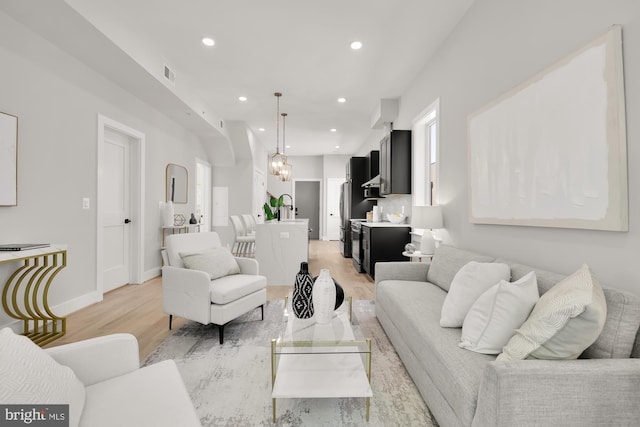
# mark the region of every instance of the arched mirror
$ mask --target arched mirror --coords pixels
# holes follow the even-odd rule
[[[187,203],[188,197],[188,170],[183,166],[170,163],[166,168],[166,201],[171,201],[174,203]]]

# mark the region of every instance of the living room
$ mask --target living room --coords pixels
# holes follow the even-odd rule
[[[400,97],[399,112],[393,123],[394,129],[412,129],[414,120],[431,104],[439,99],[439,133],[440,139],[439,202],[443,210],[444,228],[437,232],[444,244],[513,260],[567,276],[586,262],[602,284],[640,295],[639,276],[633,266],[640,249],[640,234],[635,228],[640,201],[635,190],[640,152],[634,144],[640,95],[636,72],[640,64],[640,5],[629,1],[603,1],[521,2],[478,0],[471,3],[415,77],[403,83],[399,92],[380,97]],[[57,314],[68,315],[103,300],[103,291],[98,282],[100,264],[97,229],[98,172],[96,168],[98,115],[106,117],[145,134],[143,220],[140,278],[143,283],[160,275],[161,217],[158,202],[165,200],[165,171],[168,163],[185,165],[194,178],[196,157],[212,164],[212,186],[229,188],[229,194],[248,194],[253,188],[252,175],[257,158],[265,173],[267,156],[273,151],[273,139],[263,148],[256,132],[245,136],[244,147],[231,157],[224,138],[219,138],[219,120],[192,116],[170,117],[161,110],[163,103],[174,105],[176,95],[158,80],[146,83],[157,94],[156,105],[136,95],[140,76],[149,75],[138,63],[125,64],[121,70],[111,69],[99,57],[128,56],[117,51],[117,43],[97,37],[91,23],[81,20],[67,1],[28,6],[19,1],[5,1],[0,8],[1,54],[4,80],[0,87],[0,111],[19,118],[17,206],[0,207],[0,242],[59,242],[67,245],[67,266],[58,274],[51,289],[50,305]],[[474,223],[469,220],[468,117],[603,34],[614,24],[622,27],[626,129],[626,159],[628,195],[628,230],[616,231],[558,227],[540,227]],[[374,130],[351,153],[290,157],[294,167],[294,179],[325,180],[344,177],[344,164],[351,155],[363,155],[378,148],[384,131]],[[228,214],[249,213],[253,202],[247,197],[229,197]],[[213,226],[225,244],[233,242],[232,226]],[[273,189],[269,180],[266,188],[274,194],[291,193],[292,183],[278,183]],[[60,34],[55,30],[65,26],[87,30],[87,37]],[[18,329],[22,326],[0,313],[0,324]],[[189,216],[195,205],[176,206],[176,211]],[[128,87],[122,83],[121,71],[132,74]],[[282,87],[260,88],[273,101],[272,93]],[[201,141],[211,135],[213,148],[206,148]],[[240,125],[231,118],[225,125],[237,130]],[[437,25],[437,19],[425,17],[425,25]],[[78,46],[82,40],[100,43],[93,46]],[[0,280],[4,283],[10,273],[2,269]],[[82,199],[90,199],[89,209],[82,209]],[[275,102],[269,105],[275,117]],[[83,50],[86,60],[78,59]]]

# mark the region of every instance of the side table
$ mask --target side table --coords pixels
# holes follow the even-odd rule
[[[411,259],[409,260],[413,262],[415,259],[417,262],[421,262],[423,258],[431,260],[434,254],[425,254],[419,251],[416,251],[412,253],[405,251],[402,254],[402,255]]]

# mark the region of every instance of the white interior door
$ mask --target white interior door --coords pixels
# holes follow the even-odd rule
[[[103,236],[103,293],[129,283],[130,271],[130,169],[130,142],[128,136],[109,129],[105,129],[103,152],[103,172],[104,176],[102,192],[104,205],[102,218]]]
[[[326,222],[327,226],[326,235],[326,240],[339,240],[340,236],[340,228],[341,224],[340,213],[340,188],[345,179],[339,178],[329,178],[327,183],[326,200]]]

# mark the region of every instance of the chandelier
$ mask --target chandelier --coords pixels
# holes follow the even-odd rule
[[[279,179],[284,182],[289,180],[290,182],[292,169],[292,165],[288,163],[285,153],[285,124],[287,113],[282,113],[283,121],[283,153],[284,161],[280,169]]]
[[[283,165],[286,164],[286,156],[279,151],[279,120],[280,116],[279,109],[279,100],[283,93],[277,92],[275,94],[277,101],[277,115],[276,138],[276,151],[271,157],[271,163],[270,167],[272,175],[280,176]]]

